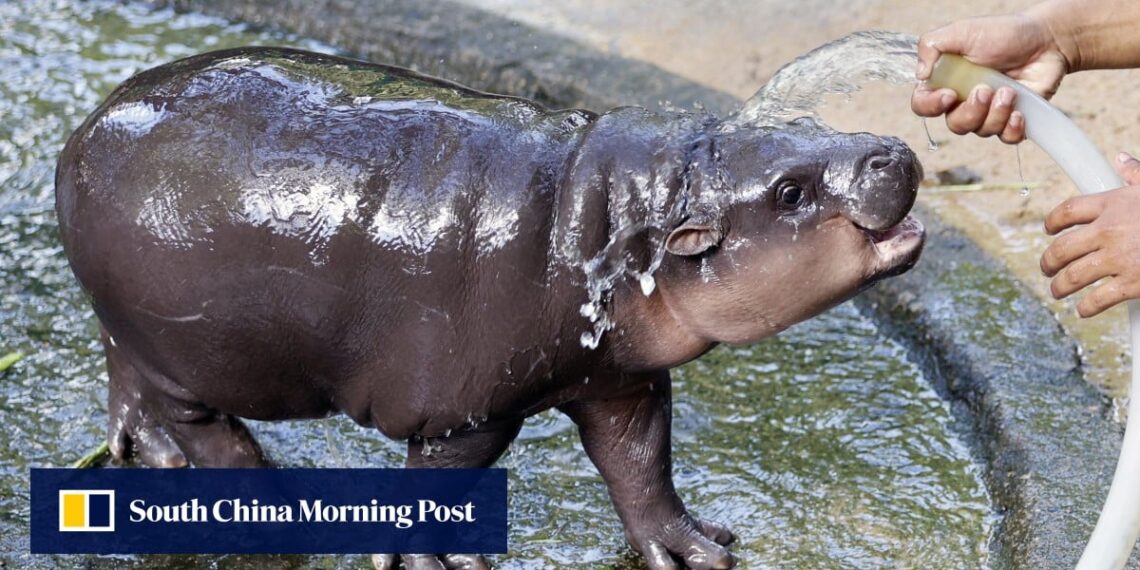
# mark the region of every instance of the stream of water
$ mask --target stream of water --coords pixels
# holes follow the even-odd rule
[[[912,84],[917,60],[916,51],[917,38],[911,35],[884,31],[866,31],[853,33],[825,44],[799,57],[782,67],[747,101],[733,118],[734,121],[770,126],[777,126],[795,118],[806,116],[816,117],[818,108],[829,95],[850,95],[871,81],[887,81],[897,84]]]

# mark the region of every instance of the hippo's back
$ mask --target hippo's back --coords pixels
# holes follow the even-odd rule
[[[384,217],[445,210],[462,205],[456,198],[471,198],[470,208],[517,206],[530,180],[513,180],[511,174],[532,175],[533,171],[560,167],[560,150],[589,116],[580,112],[552,114],[528,101],[483,93],[406,70],[320,54],[277,48],[247,48],[203,54],[152,69],[128,80],[80,127],[68,143],[60,160],[58,207],[66,229],[83,214],[76,201],[111,203],[120,214],[129,216],[175,250],[210,241],[210,234],[226,222],[271,226],[284,233],[302,233],[320,249],[335,231],[349,222],[373,226],[373,238],[380,243],[397,239],[414,247],[433,238],[406,228],[397,229]]]
[[[488,307],[499,301],[488,267],[541,275],[549,240],[549,221],[557,181],[570,148],[592,116],[580,111],[550,112],[523,100],[486,94],[404,70],[325,55],[274,48],[249,48],[200,55],[147,71],[125,82],[74,134],[62,154],[57,175],[57,203],[65,249],[80,283],[90,292],[101,321],[115,338],[192,392],[209,393],[223,368],[257,371],[260,393],[275,398],[270,382],[328,386],[351,376],[391,340],[393,332],[442,338],[463,326],[456,320],[474,301]],[[331,387],[286,410],[263,401],[264,412],[241,415],[271,417],[318,414],[344,407]],[[512,303],[538,302],[541,286],[500,293]]]

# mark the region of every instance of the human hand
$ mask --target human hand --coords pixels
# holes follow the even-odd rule
[[[1024,116],[1013,109],[1017,94],[1012,88],[1004,87],[996,91],[982,84],[974,88],[965,102],[959,102],[956,94],[950,89],[932,89],[924,81],[929,78],[935,62],[942,53],[960,54],[977,64],[989,67],[1006,74],[1047,98],[1055,93],[1063,77],[1072,68],[1044,18],[1029,13],[960,20],[925,34],[918,41],[919,68],[916,76],[922,82],[914,90],[911,101],[912,109],[919,116],[934,117],[945,114],[948,128],[957,135],[972,132],[984,137],[998,135],[1003,142],[1014,144],[1024,139]]]
[[[1110,281],[1093,288],[1079,303],[1077,308],[1080,317],[1091,317],[1123,301],[1140,298],[1140,161],[1122,152],[1117,158],[1116,166],[1127,186],[1107,192],[1070,198],[1053,210],[1045,219],[1045,231],[1050,235],[1078,226],[1054,240],[1041,257],[1041,268],[1046,277],[1052,277],[1051,292],[1055,298],[1062,299],[1106,277],[1113,277]]]

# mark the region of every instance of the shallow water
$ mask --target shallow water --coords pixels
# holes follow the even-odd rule
[[[982,568],[993,518],[979,471],[954,432],[952,415],[899,346],[849,303],[753,348],[721,348],[676,372],[674,452],[678,487],[695,513],[729,524],[741,538],[734,548],[743,568]],[[0,353],[18,349],[29,355],[0,379],[0,561],[15,567],[97,567],[257,568],[362,567],[362,557],[168,557],[116,558],[34,557],[27,554],[28,467],[66,465],[98,444],[105,432],[105,379],[93,316],[68,270],[57,239],[51,193],[55,156],[67,135],[117,83],[140,69],[194,52],[246,44],[294,45],[329,50],[304,39],[246,29],[214,19],[103,2],[0,1]],[[641,567],[624,541],[600,479],[579,447],[575,431],[567,419],[548,412],[532,419],[501,464],[511,471],[511,554],[497,557],[500,568],[581,567]],[[404,446],[338,417],[331,420],[253,425],[264,447],[282,464],[297,466],[398,466]]]

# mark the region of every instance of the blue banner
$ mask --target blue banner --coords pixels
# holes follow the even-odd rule
[[[31,549],[32,553],[167,554],[275,553],[288,554],[407,553],[504,553],[507,549],[507,475],[502,469],[31,469]]]

